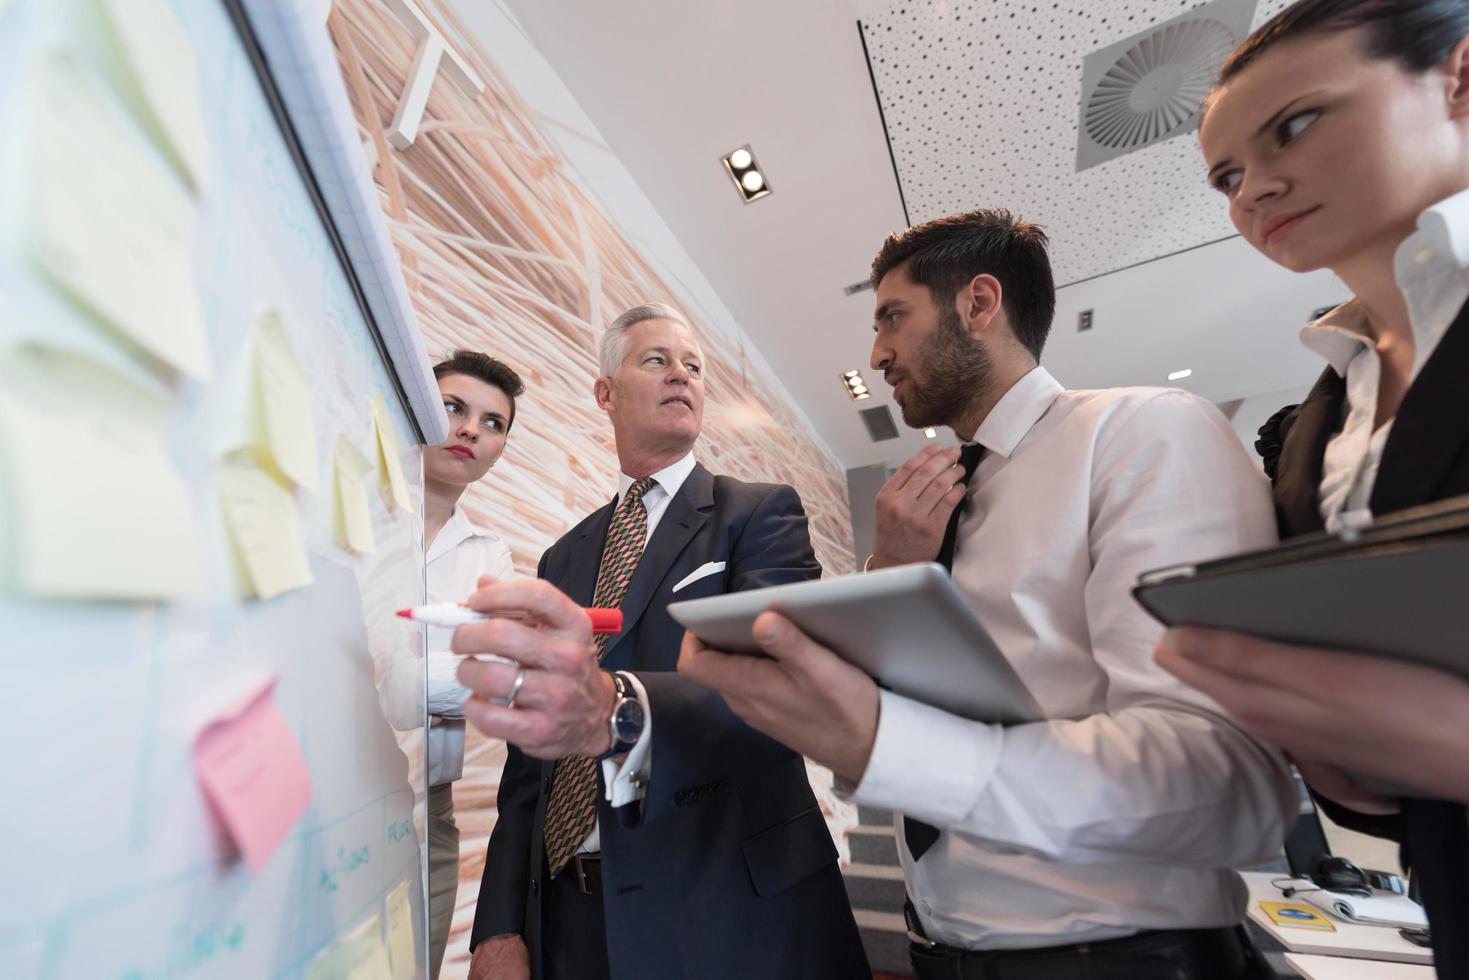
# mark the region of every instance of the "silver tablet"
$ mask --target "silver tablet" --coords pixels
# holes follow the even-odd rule
[[[670,603],[669,614],[711,646],[730,653],[760,653],[752,637],[752,622],[761,612],[772,609],[781,612],[814,639],[873,676],[883,688],[973,720],[1010,724],[1043,718],[1040,707],[993,642],[942,566],[928,563]]]

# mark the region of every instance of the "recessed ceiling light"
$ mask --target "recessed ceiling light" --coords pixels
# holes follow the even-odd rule
[[[931,439],[936,438],[937,433],[935,429],[931,427],[923,429],[924,433],[927,438]]]
[[[855,400],[859,400],[870,397],[870,391],[859,371],[851,370],[841,373],[841,379],[848,396]]]
[[[1169,373],[1167,377],[1169,381],[1177,381],[1189,378],[1193,374],[1192,370],[1187,368]]]
[[[750,203],[771,193],[771,189],[767,179],[759,166],[748,143],[731,151],[720,159],[745,203]]]

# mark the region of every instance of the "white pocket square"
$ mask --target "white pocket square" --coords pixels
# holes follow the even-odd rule
[[[722,571],[726,568],[726,561],[709,562],[699,567],[674,585],[672,592],[677,592],[696,581]]]

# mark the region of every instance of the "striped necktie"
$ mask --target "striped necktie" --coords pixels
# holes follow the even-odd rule
[[[598,784],[595,761],[587,757],[572,756],[558,760],[555,766],[544,826],[545,851],[550,872],[553,877],[559,873],[590,833],[596,820]],[[619,607],[645,548],[648,523],[647,512],[642,498],[656,483],[651,477],[634,482],[620,503],[609,528],[594,594],[593,606],[605,608]],[[595,637],[598,659],[604,654],[609,636],[601,633]]]

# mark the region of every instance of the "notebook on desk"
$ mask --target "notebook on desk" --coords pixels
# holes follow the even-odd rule
[[[1428,923],[1423,907],[1405,896],[1374,889],[1369,897],[1328,890],[1311,890],[1308,882],[1301,894],[1311,904],[1348,922],[1396,928],[1426,928]]]
[[[1430,665],[1469,677],[1469,591],[1469,495],[1385,516],[1358,531],[1304,536],[1277,547],[1196,564],[1169,567],[1143,574],[1132,592],[1139,603],[1165,625],[1191,625],[1228,629],[1282,642],[1366,653]]]

